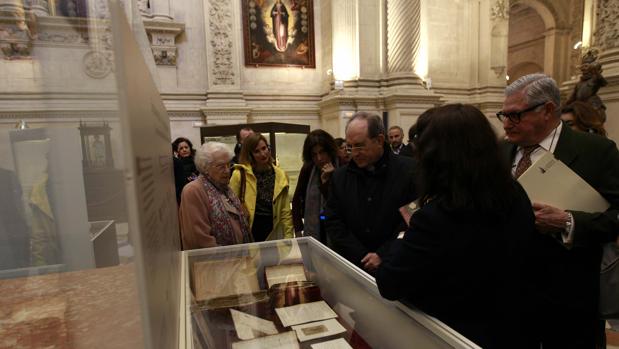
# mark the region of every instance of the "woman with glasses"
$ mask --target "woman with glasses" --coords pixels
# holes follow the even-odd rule
[[[534,329],[528,327],[535,317],[530,311],[534,299],[530,287],[534,280],[536,264],[535,243],[538,236],[535,230],[533,211],[527,195],[519,184],[513,180],[508,167],[501,158],[495,134],[486,117],[473,106],[457,104],[430,109],[418,118],[415,142],[418,171],[419,209],[411,216],[409,228],[401,239],[397,240],[385,255],[376,275],[377,286],[385,298],[396,300],[402,299],[444,322],[483,348],[526,348],[535,347]]]
[[[184,250],[252,242],[248,219],[243,209],[239,197],[229,188],[230,168],[229,164],[233,156],[233,152],[223,143],[209,142],[202,145],[195,155],[195,163],[200,174],[197,179],[186,185],[183,190],[179,213],[182,246]]]
[[[292,213],[295,232],[299,233],[303,230],[303,236],[310,236],[324,243],[326,242],[323,220],[323,213],[328,197],[328,191],[331,175],[338,166],[338,149],[332,136],[324,130],[318,129],[309,133],[304,142],[302,154],[304,163],[301,169],[292,202]]]
[[[288,197],[289,183],[285,172],[274,164],[266,138],[261,133],[254,133],[246,138],[243,142],[239,158],[239,164],[234,165],[234,170],[230,182],[230,186],[239,197],[247,210],[249,217],[249,224],[254,241],[274,240],[294,237],[294,233],[289,199]]]

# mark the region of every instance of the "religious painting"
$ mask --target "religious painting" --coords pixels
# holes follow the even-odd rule
[[[315,68],[314,36],[313,23],[313,0],[242,0],[245,66],[270,66]]]

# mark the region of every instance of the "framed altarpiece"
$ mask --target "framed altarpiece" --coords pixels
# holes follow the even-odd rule
[[[242,7],[244,38],[244,45],[245,65],[257,67],[263,66],[315,68],[314,28],[313,27],[313,0],[242,0]]]

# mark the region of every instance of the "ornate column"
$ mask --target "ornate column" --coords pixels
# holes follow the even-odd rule
[[[239,61],[241,45],[241,38],[234,35],[241,32],[240,9],[236,1],[222,0],[206,0],[205,5],[205,23],[207,62],[207,77],[208,83],[206,107],[201,109],[207,124],[223,124],[246,123],[250,109],[246,104],[240,85],[240,65]]]
[[[415,65],[420,46],[420,0],[387,0],[387,65],[389,77],[397,77],[400,82],[405,82],[411,84],[418,84],[421,82],[419,78],[415,73]]]
[[[607,107],[606,113],[608,117],[605,126],[611,139],[619,141],[619,98],[619,3],[615,0],[597,0],[596,5],[596,21],[593,46],[600,50],[599,61],[602,65],[603,75],[608,82],[607,86],[600,89],[598,94]]]
[[[153,20],[172,21],[173,18],[171,14],[171,0],[150,0],[151,9],[150,13]]]
[[[48,0],[31,0],[30,4],[30,8],[32,12],[38,16],[49,16],[50,14],[49,8],[49,4]]]
[[[597,20],[594,35],[594,45],[600,49],[600,62],[603,66],[605,71],[605,75],[615,74],[619,74],[619,3],[615,0],[598,0],[597,4],[596,15]]]

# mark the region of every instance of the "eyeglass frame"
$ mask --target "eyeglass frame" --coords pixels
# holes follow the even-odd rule
[[[521,122],[522,115],[528,112],[532,111],[541,106],[545,105],[548,102],[544,101],[520,111],[505,113],[504,111],[500,111],[496,113],[496,116],[499,121],[504,122],[505,118],[509,119],[512,123],[517,124]]]
[[[366,143],[367,144],[362,145],[358,145],[354,146],[349,144],[346,144],[345,151],[346,149],[347,154],[351,154],[354,151],[362,151],[367,148],[368,145],[367,142],[368,140],[372,140],[377,138],[379,137],[368,137],[364,143]]]

